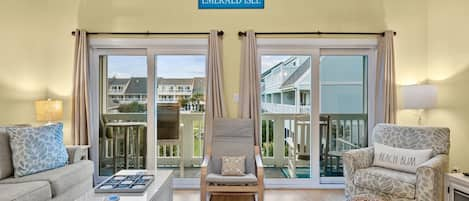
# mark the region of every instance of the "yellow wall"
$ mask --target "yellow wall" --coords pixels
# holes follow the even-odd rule
[[[331,0],[327,1],[313,0],[291,0],[287,1],[277,0],[267,0],[265,10],[197,10],[197,0],[169,1],[141,0],[132,1],[123,0],[81,0],[79,23],[81,28],[96,31],[165,31],[185,32],[196,31],[206,31],[212,29],[221,29],[225,31],[224,42],[224,53],[225,97],[230,117],[236,116],[237,106],[233,100],[233,94],[239,90],[240,41],[237,34],[241,30],[253,29],[257,31],[309,31],[313,30],[330,31],[381,31],[385,29],[383,6],[381,1],[371,0]]]
[[[469,26],[467,26],[469,19],[468,9],[469,7],[469,1],[463,0],[452,0],[446,1],[433,0],[429,1],[428,36],[428,76],[432,83],[437,84],[439,97],[437,109],[431,110],[427,115],[429,125],[438,125],[451,127],[451,162],[450,167],[458,167],[469,172],[469,149],[467,148],[469,141],[469,91],[468,87],[469,79]]]
[[[74,40],[69,33],[77,27],[78,11],[78,1],[50,0],[46,1],[22,0],[6,0],[0,2],[0,119],[0,124],[35,123],[34,100],[50,97],[64,99],[65,113],[64,117],[65,121],[64,129],[66,142],[70,144],[70,100],[71,90]]]
[[[135,31],[174,32],[206,31],[213,29],[221,29],[225,31],[224,41],[224,72],[225,96],[230,117],[236,116],[237,106],[233,99],[233,94],[238,92],[239,80],[240,42],[237,35],[238,30],[253,29],[257,31],[312,31],[379,32],[389,28],[399,32],[395,39],[397,81],[401,84],[408,84],[420,82],[441,72],[440,65],[447,69],[448,74],[455,74],[456,70],[463,71],[464,56],[455,51],[451,51],[457,55],[445,55],[437,65],[434,55],[439,55],[443,51],[439,50],[445,43],[439,44],[434,40],[446,37],[445,33],[441,32],[435,28],[442,24],[449,26],[439,18],[433,17],[433,13],[443,16],[461,8],[454,6],[438,11],[437,0],[430,3],[426,0],[278,0],[266,0],[266,7],[262,10],[197,10],[197,0],[164,1],[160,0],[58,0],[40,1],[34,0],[6,0],[0,2],[0,44],[4,47],[0,49],[0,124],[34,122],[34,114],[33,101],[38,98],[57,97],[65,100],[65,141],[71,143],[70,128],[70,98],[72,90],[73,39],[69,32],[78,27],[94,31]],[[428,122],[440,125],[447,125],[454,129],[454,138],[463,139],[464,126],[463,119],[453,120],[454,115],[464,116],[464,110],[452,113],[447,108],[464,108],[463,101],[453,101],[441,98],[441,110],[448,118],[430,111]],[[400,111],[397,120],[402,124],[415,124],[417,118],[414,112]],[[444,30],[455,30],[462,27],[464,18],[454,17],[452,26]],[[454,154],[451,162],[465,168],[469,166],[468,162]],[[457,142],[453,144],[453,153],[457,153],[460,147]],[[455,44],[461,49],[464,44]],[[459,64],[448,64],[456,61]]]

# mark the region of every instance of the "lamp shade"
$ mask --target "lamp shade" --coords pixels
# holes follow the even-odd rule
[[[435,106],[437,101],[437,90],[435,86],[431,85],[409,85],[407,86],[402,86],[401,88],[402,104],[402,108],[405,109],[426,109],[431,108]]]
[[[54,100],[49,99],[45,100],[39,100],[35,102],[36,116],[36,120],[40,122],[49,122],[61,120],[63,117],[63,102],[60,100]]]

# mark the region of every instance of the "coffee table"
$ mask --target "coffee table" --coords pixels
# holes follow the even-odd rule
[[[172,201],[173,194],[172,187],[173,171],[166,169],[158,169],[155,174],[155,171],[143,170],[122,170],[115,174],[118,175],[129,175],[136,174],[140,172],[144,171],[144,174],[156,175],[155,176],[154,180],[146,190],[145,192],[141,193],[95,193],[93,189],[89,191],[84,195],[76,200],[74,201],[104,201],[108,195],[115,194],[120,196],[120,201]]]

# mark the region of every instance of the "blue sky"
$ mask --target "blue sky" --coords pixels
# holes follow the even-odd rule
[[[169,56],[157,56],[156,60],[158,68],[157,71],[157,76],[167,78],[180,78],[205,77],[205,69],[206,57],[202,55],[185,55]],[[131,77],[147,77],[147,67],[146,56],[108,56],[108,77],[128,78]]]
[[[205,77],[205,69],[206,57],[202,55],[161,55],[156,58],[158,68],[157,71],[157,76],[167,78],[180,78]],[[108,77],[126,78],[133,77],[147,77],[147,65],[146,56],[108,56]],[[291,56],[262,56],[262,73],[274,65],[290,57]]]

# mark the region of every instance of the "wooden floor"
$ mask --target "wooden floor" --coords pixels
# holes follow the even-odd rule
[[[266,190],[265,195],[265,201],[344,201],[344,190]],[[198,201],[200,198],[199,191],[191,190],[175,190],[174,193],[174,201]],[[218,197],[212,201],[247,201],[251,199],[244,197],[238,197],[232,196],[228,197]]]

